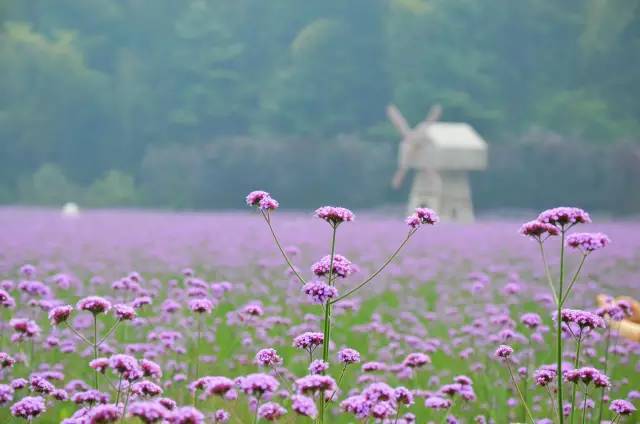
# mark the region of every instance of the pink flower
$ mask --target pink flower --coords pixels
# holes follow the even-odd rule
[[[414,229],[418,228],[423,225],[434,225],[439,222],[439,218],[435,211],[428,208],[416,208],[413,214],[406,218],[405,223],[410,227]]]
[[[589,253],[606,247],[610,242],[609,237],[602,233],[574,233],[567,236],[566,241],[566,245],[572,248],[581,250],[585,253]]]
[[[269,193],[265,191],[253,191],[247,195],[246,198],[246,202],[248,206],[258,206],[261,200],[265,198],[270,197]]]
[[[319,218],[324,220],[331,224],[333,227],[337,227],[340,223],[345,222],[352,222],[355,218],[354,214],[348,209],[341,207],[328,206],[324,206],[316,210],[314,215]]]
[[[48,317],[52,325],[58,325],[62,323],[67,321],[70,315],[73,310],[72,306],[68,305],[63,306],[59,306],[54,308],[49,311]]]
[[[111,308],[111,303],[105,299],[101,297],[97,296],[89,296],[78,301],[77,306],[78,309],[88,311],[96,315],[102,313],[108,312]]]

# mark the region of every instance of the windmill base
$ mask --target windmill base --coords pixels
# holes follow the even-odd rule
[[[421,170],[416,174],[410,194],[408,208],[410,214],[416,207],[427,207],[436,211],[443,222],[458,222],[469,223],[474,221],[473,207],[467,173],[462,171],[443,171],[437,172],[432,170],[426,171]]]

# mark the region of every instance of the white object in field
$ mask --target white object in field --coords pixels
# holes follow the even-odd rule
[[[388,117],[403,137],[399,150],[398,168],[392,182],[395,189],[400,187],[408,170],[413,168],[416,172],[408,201],[408,209],[410,213],[417,207],[428,207],[434,209],[444,221],[472,222],[474,218],[468,175],[468,171],[484,170],[487,166],[487,144],[471,126],[465,123],[445,122],[437,122],[443,111],[438,104],[431,109],[426,119],[412,129],[396,107],[391,104],[387,109]]]
[[[73,202],[68,202],[63,206],[62,211],[62,215],[66,217],[75,217],[79,215],[79,208],[77,204]]]

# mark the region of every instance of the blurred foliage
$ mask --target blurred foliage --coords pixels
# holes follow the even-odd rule
[[[536,127],[590,145],[640,140],[640,98],[637,94],[640,66],[640,0],[523,1],[501,0],[329,0],[315,3],[296,0],[185,0],[57,1],[53,8],[48,0],[5,0],[0,9],[0,202],[49,202],[52,198],[34,199],[36,177],[46,163],[55,165],[73,185],[83,186],[89,203],[108,204],[94,196],[112,196],[115,202],[187,207],[211,206],[208,190],[175,191],[178,186],[216,185],[220,181],[195,182],[209,174],[200,146],[214,144],[216,155],[225,156],[225,140],[252,137],[265,143],[282,138],[312,141],[323,146],[340,146],[340,136],[348,135],[374,142],[396,143],[398,137],[386,121],[384,107],[394,101],[412,123],[419,121],[435,101],[444,105],[444,120],[469,122],[494,144],[511,145]],[[308,161],[312,169],[326,173],[307,178],[319,180],[337,170],[338,164],[315,164],[323,155],[320,147]],[[258,151],[244,151],[248,162],[265,163]],[[387,167],[383,162],[367,165],[377,170]],[[360,164],[345,162],[339,166],[361,168]],[[275,152],[268,160],[283,161]],[[189,167],[189,177],[177,170]]]

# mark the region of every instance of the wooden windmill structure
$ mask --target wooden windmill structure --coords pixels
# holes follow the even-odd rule
[[[388,117],[401,135],[402,139],[399,147],[398,168],[392,180],[393,187],[397,189],[401,186],[408,170],[415,169],[415,175],[409,197],[408,210],[412,212],[415,207],[428,207],[434,209],[444,221],[472,222],[474,217],[471,193],[468,177],[468,171],[487,169],[487,144],[471,126],[465,123],[439,122],[443,110],[439,104],[432,107],[426,119],[412,129],[397,108],[390,104],[387,109]]]

